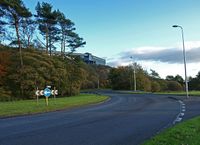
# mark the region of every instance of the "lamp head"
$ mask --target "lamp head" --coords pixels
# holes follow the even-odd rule
[[[181,26],[175,25],[171,26],[175,28],[179,27]]]

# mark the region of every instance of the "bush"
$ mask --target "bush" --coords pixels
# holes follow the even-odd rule
[[[0,88],[0,101],[10,101],[12,99],[11,96],[11,92],[10,91],[6,91],[4,88]]]
[[[61,95],[74,95],[79,94],[80,88],[82,83],[85,79],[85,71],[82,67],[81,62],[77,62],[66,58],[63,60],[62,58],[55,56],[50,56],[40,51],[35,50],[31,49],[24,49],[22,55],[23,53],[23,60],[24,64],[21,68],[20,62],[19,53],[17,49],[13,49],[7,48],[9,49],[0,49],[0,54],[5,54],[1,52],[9,52],[10,57],[9,65],[6,63],[2,64],[6,67],[6,76],[4,72],[1,74],[4,75],[4,80],[0,82],[0,87],[3,86],[6,88],[9,93],[4,93],[7,91],[1,91],[1,100],[9,100],[9,94],[17,99],[30,99],[35,98],[35,91],[37,87],[40,89],[44,89],[47,85],[54,86],[58,89]]]
[[[158,82],[154,81],[153,81],[151,85],[151,91],[154,92],[159,92],[160,90],[160,84]]]
[[[182,91],[183,89],[182,85],[179,83],[175,81],[168,81],[167,86],[168,86],[168,90],[171,91]]]

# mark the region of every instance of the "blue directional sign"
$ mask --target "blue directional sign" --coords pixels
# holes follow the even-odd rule
[[[51,90],[49,88],[45,88],[44,91],[44,96],[47,97],[51,96]]]

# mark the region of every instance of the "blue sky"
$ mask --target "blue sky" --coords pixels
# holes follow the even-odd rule
[[[151,49],[152,52],[157,51],[166,53],[166,50],[171,50],[175,49],[180,50],[181,46],[181,39],[180,30],[170,27],[174,24],[178,24],[184,27],[186,46],[191,49],[196,48],[200,48],[200,25],[200,0],[44,0],[44,1],[52,4],[55,9],[59,9],[66,14],[66,16],[75,22],[78,34],[86,40],[87,44],[84,48],[80,48],[77,52],[90,52],[95,55],[106,58],[108,63],[114,65],[114,66],[128,64],[128,60],[122,58],[129,57],[129,55],[135,55],[135,60],[147,69],[152,68],[159,72],[162,77],[165,77],[169,73],[173,75],[178,74],[183,75],[181,71],[169,71],[166,67],[181,67],[180,60],[176,62],[169,61],[169,63],[165,61],[154,59],[154,56],[149,59],[143,59],[137,55],[135,51],[140,52],[139,50]],[[37,0],[24,0],[24,2],[34,13]],[[190,63],[192,67],[189,75],[193,76],[199,71],[192,65],[199,64],[199,59]],[[166,64],[165,69],[161,67]],[[149,54],[154,55],[154,52]],[[200,57],[198,54],[196,57]],[[189,70],[190,66],[188,66]]]

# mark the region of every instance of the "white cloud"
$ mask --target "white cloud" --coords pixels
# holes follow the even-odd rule
[[[123,52],[119,55],[121,55],[121,59],[125,59],[124,60],[130,57],[131,55],[136,60],[156,61],[157,61],[169,63],[182,63],[183,61],[183,50],[178,47],[141,47],[139,48],[133,49],[130,51]],[[189,43],[186,43],[188,47],[187,48],[189,49],[186,49],[186,54],[187,62],[190,63],[200,62],[200,44],[199,42],[195,43],[191,42],[187,42]]]
[[[114,66],[122,66],[130,64],[131,62],[130,56],[134,56],[133,57],[135,61],[143,66],[143,68],[147,70],[152,69],[156,70],[161,76],[161,77],[165,78],[167,74],[168,75],[174,75],[178,74],[184,76],[183,58],[182,45],[177,43],[177,45],[173,47],[154,47],[150,46],[134,48],[129,51],[121,52],[116,59],[111,59],[108,63],[109,65]],[[190,41],[185,43],[186,49],[187,62],[187,66],[188,76],[192,76],[194,77],[200,69],[200,58],[200,41]]]

